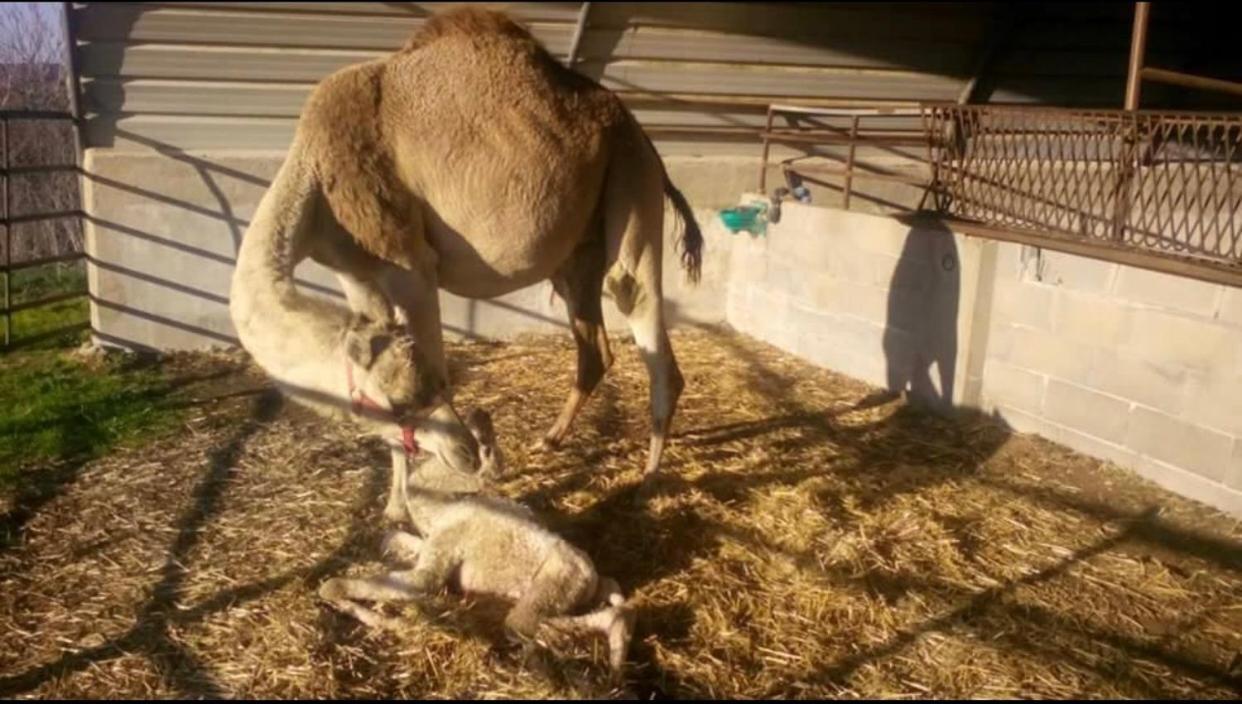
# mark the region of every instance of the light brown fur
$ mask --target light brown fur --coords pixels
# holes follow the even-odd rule
[[[299,199],[274,197],[285,212],[311,210],[296,236],[283,240],[271,235],[272,223],[256,218],[247,237],[267,238],[293,262],[307,255],[339,272],[351,307],[374,318],[391,314],[414,336],[432,372],[447,384],[437,293],[441,288],[467,298],[492,298],[549,279],[566,303],[579,353],[579,377],[560,418],[544,440],[551,446],[559,442],[611,362],[598,301],[605,286],[628,319],[651,375],[653,433],[647,473],[656,471],[682,382],[664,330],[661,286],[664,197],[668,196],[685,222],[683,263],[693,279],[698,275],[701,237],[687,203],[671,183],[652,144],[615,94],[560,65],[527,31],[499,13],[465,8],[435,16],[392,56],[343,69],[326,78],[307,100],[288,159],[288,182],[275,181],[272,192],[308,192]],[[241,286],[267,285],[246,279]]]
[[[395,554],[413,565],[407,569],[367,578],[331,578],[320,585],[320,597],[371,626],[399,629],[399,624],[356,602],[361,601],[407,601],[451,585],[467,593],[486,594],[511,600],[514,604],[504,622],[510,632],[520,638],[533,638],[544,625],[570,632],[594,632],[608,638],[612,671],[620,676],[632,633],[633,616],[615,580],[599,575],[590,556],[542,526],[525,506],[502,498],[480,495],[487,485],[482,477],[455,472],[435,458],[420,460],[409,479],[408,515],[420,536],[395,531],[385,540],[384,551]],[[467,420],[479,443],[483,464],[498,450],[489,415],[477,408]]]

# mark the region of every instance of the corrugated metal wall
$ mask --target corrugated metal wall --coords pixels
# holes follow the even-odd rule
[[[1002,36],[1002,48],[978,92],[982,101],[1120,107],[1132,9],[1130,3],[1020,4],[1017,9],[989,3],[595,3],[580,47],[578,69],[625,95],[665,149],[734,153],[756,142],[752,132],[762,124],[763,105],[774,100],[835,105],[953,100],[973,72],[990,36]],[[339,67],[379,56],[398,47],[429,14],[460,3],[77,3],[74,15],[88,121],[88,147],[135,141],[186,149],[284,148],[307,92],[318,80]],[[1193,13],[1157,2],[1148,51],[1149,62],[1169,68],[1183,66],[1201,30],[1190,31]],[[499,3],[530,27],[555,55],[566,57],[580,3]],[[1144,105],[1166,103],[1168,90],[1149,84]]]
[[[754,130],[762,124],[764,105],[775,100],[836,105],[954,100],[973,71],[989,35],[1010,26],[1000,4],[801,3],[595,3],[580,47],[578,69],[625,95],[665,152],[754,153]],[[398,47],[426,16],[456,3],[78,3],[74,15],[88,124],[87,146],[108,146],[134,142],[183,149],[283,149],[287,144],[303,101],[314,83],[341,66],[377,57]],[[1029,9],[996,61],[986,100],[1111,106],[1120,103],[1126,54],[1128,5],[1046,6],[1032,15]],[[580,3],[513,3],[504,8],[529,26],[555,55],[566,57]],[[1153,31],[1152,53],[1158,55],[1170,44],[1168,32]]]

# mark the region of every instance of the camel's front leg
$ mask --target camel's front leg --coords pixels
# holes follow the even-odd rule
[[[391,602],[411,601],[421,595],[435,592],[446,584],[457,564],[450,552],[428,546],[419,551],[415,567],[408,570],[390,572],[381,576],[362,578],[332,578],[323,583],[319,590],[319,596],[338,609],[353,616],[369,626],[392,629],[398,626],[399,622],[361,605],[356,601]]]
[[[392,472],[390,486],[390,492],[383,515],[386,520],[393,522],[400,522],[407,517],[406,501],[408,490],[408,476],[409,472],[408,457],[404,446],[399,444],[390,447],[392,462]]]

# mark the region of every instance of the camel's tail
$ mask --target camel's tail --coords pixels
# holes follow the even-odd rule
[[[680,240],[682,264],[691,282],[697,283],[700,279],[702,258],[703,236],[692,209],[684,196],[673,184],[665,171],[664,184],[665,194],[670,200],[683,223],[683,233]]]
[[[626,110],[635,128],[642,136],[660,164],[664,182],[663,187],[664,193],[669,199],[683,224],[682,235],[679,242],[683,267],[690,281],[694,283],[699,282],[701,271],[703,240],[702,232],[690,205],[684,196],[672,183],[662,159],[651,140],[633,115]]]

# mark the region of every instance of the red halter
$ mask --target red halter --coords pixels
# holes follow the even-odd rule
[[[345,364],[347,380],[352,412],[361,415],[362,409],[367,408],[387,415],[389,412],[370,398],[362,391],[356,388],[353,377],[352,364],[347,360]],[[402,436],[402,444],[408,456],[412,457],[418,454],[418,446],[414,434],[413,428],[408,426],[401,426]]]

